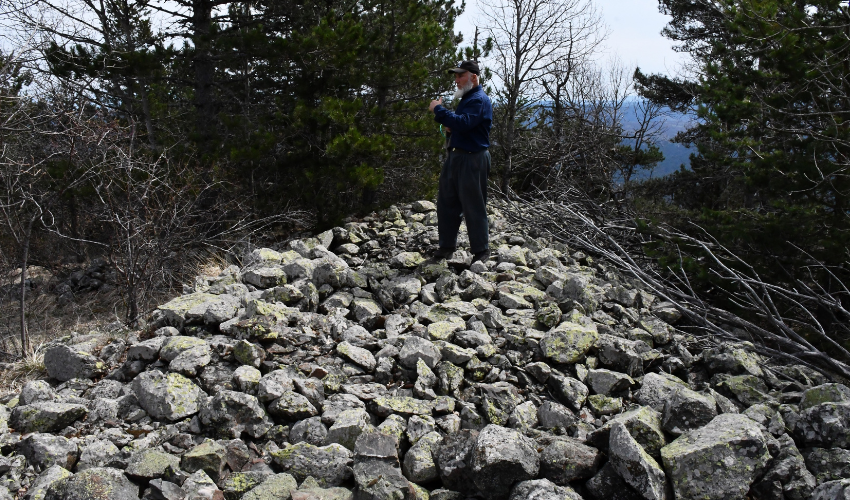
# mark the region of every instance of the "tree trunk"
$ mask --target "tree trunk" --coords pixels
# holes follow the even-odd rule
[[[26,282],[28,259],[28,254],[30,245],[33,226],[39,215],[33,215],[28,223],[26,231],[22,239],[21,269],[20,296],[20,324],[21,356],[22,358],[30,353],[30,346],[26,316],[27,309],[26,304]]]

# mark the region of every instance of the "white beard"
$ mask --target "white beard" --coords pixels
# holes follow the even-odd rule
[[[461,87],[460,87],[454,92],[453,97],[456,100],[462,98],[467,92],[471,90],[474,86],[473,82],[470,80],[465,84]]]

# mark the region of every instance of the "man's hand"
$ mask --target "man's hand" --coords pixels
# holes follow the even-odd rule
[[[443,98],[441,97],[436,100],[432,100],[429,107],[429,111],[433,112],[436,106],[444,104],[443,103]]]

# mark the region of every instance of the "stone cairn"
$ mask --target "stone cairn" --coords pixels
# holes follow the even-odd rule
[[[49,379],[28,382],[19,393],[0,399],[0,499],[108,500],[269,499],[313,500],[598,499],[850,499],[850,389],[802,366],[783,366],[753,354],[746,343],[718,346],[675,329],[680,313],[588,256],[511,231],[493,208],[491,218],[493,257],[470,266],[470,254],[460,250],[447,260],[427,260],[421,253],[436,243],[434,204],[423,201],[385,211],[311,238],[292,241],[284,251],[258,249],[217,276],[201,276],[177,298],[157,308],[145,333],[121,338],[95,334],[70,336],[51,343],[43,356]]]

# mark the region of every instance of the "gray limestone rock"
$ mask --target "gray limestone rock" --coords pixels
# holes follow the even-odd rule
[[[262,403],[267,403],[279,398],[286,393],[294,390],[294,385],[289,373],[283,370],[275,370],[263,376],[259,381],[257,391],[257,397]]]
[[[239,439],[243,432],[255,438],[263,436],[273,425],[257,398],[248,394],[232,391],[220,391],[204,405],[199,415],[200,420],[203,425],[210,426],[218,437]]]
[[[33,433],[24,438],[20,443],[17,451],[26,458],[28,463],[34,465],[44,468],[50,467],[54,465],[58,465],[68,470],[72,470],[79,457],[79,450],[75,443],[64,437],[38,433]]]
[[[462,430],[455,434],[446,436],[440,445],[431,450],[442,484],[448,489],[461,492],[471,492],[474,488],[472,465],[472,452],[477,440],[479,433],[473,430]]]
[[[428,340],[411,335],[406,338],[399,354],[399,360],[400,364],[409,369],[415,369],[417,363],[421,358],[428,367],[433,369],[440,360],[442,356],[440,351],[434,343]]]
[[[709,395],[700,394],[685,387],[676,389],[665,403],[662,418],[662,426],[664,430],[676,436],[708,424],[717,414],[717,404],[714,398]]]
[[[47,490],[44,500],[139,500],[139,488],[127,478],[121,470],[112,468],[93,468],[78,473],[70,477],[56,481]]]
[[[357,500],[414,500],[414,489],[398,468],[393,467],[383,461],[370,460],[356,463],[353,468],[353,474],[357,487],[354,497]]]
[[[108,465],[115,456],[119,453],[119,449],[113,442],[103,439],[99,439],[86,444],[80,447],[80,456],[76,466],[77,472],[96,467],[102,467]]]
[[[323,423],[328,426],[333,425],[338,415],[344,411],[351,409],[360,408],[366,409],[365,403],[355,396],[350,394],[333,394],[323,402],[321,418]]]
[[[472,451],[472,475],[475,485],[484,496],[489,499],[503,499],[508,497],[512,487],[515,483],[535,478],[540,468],[539,458],[534,443],[514,430],[496,425],[490,424],[479,433]]]
[[[571,377],[565,377],[553,373],[547,380],[547,384],[558,401],[566,405],[574,411],[579,411],[586,400],[590,390],[580,381]]]
[[[291,443],[306,442],[318,446],[324,445],[328,434],[328,429],[322,422],[320,417],[311,417],[297,422],[292,427],[290,431],[289,438]]]
[[[568,486],[559,486],[546,479],[539,479],[520,482],[515,485],[511,491],[509,500],[582,500],[581,496]]]
[[[538,420],[540,428],[549,429],[560,428],[568,429],[574,426],[578,419],[567,407],[558,403],[547,401],[542,404],[538,409]]]
[[[573,481],[587,479],[596,474],[603,461],[603,454],[595,448],[583,444],[578,440],[570,438],[556,440],[544,448],[540,456],[540,476],[549,480],[558,485],[566,485]]]
[[[318,415],[318,411],[305,396],[292,391],[285,393],[279,398],[270,403],[268,407],[269,412],[273,417],[289,420],[300,420]]]
[[[36,432],[56,432],[72,424],[87,415],[89,411],[84,405],[68,403],[44,402],[39,402],[28,405],[18,406],[13,409],[8,422],[11,427],[21,434]]]
[[[611,463],[614,469],[626,483],[640,493],[648,500],[664,500],[672,497],[668,494],[665,474],[659,465],[629,433],[625,425],[617,421],[611,428],[609,446],[609,455]]]
[[[33,380],[26,383],[22,388],[18,398],[18,405],[28,405],[41,402],[52,402],[56,396],[55,392],[47,381],[41,380]]]
[[[818,486],[812,493],[811,500],[846,500],[850,499],[850,479],[844,478],[846,479],[837,480],[824,483]]]
[[[605,369],[592,369],[588,371],[586,383],[595,394],[608,395],[620,392],[633,386],[635,382],[632,378],[625,374]]]
[[[651,407],[659,412],[663,412],[665,405],[674,393],[682,388],[687,389],[691,389],[686,383],[674,375],[663,373],[649,373],[643,379],[641,387],[635,394],[637,401],[642,405]]]
[[[645,342],[638,340],[630,340],[606,334],[600,334],[598,339],[595,344],[599,362],[603,365],[620,372],[628,374],[629,376],[636,377],[643,375],[643,355],[652,349]]]
[[[46,349],[44,356],[44,363],[46,371],[51,378],[64,382],[73,379],[89,379],[104,373],[107,367],[104,362],[92,354],[86,351],[84,347],[61,345]]]
[[[176,421],[197,413],[205,395],[202,390],[186,377],[176,373],[170,373],[166,375],[154,370],[140,374],[133,380],[132,387],[140,405],[149,415],[158,420]]]
[[[661,449],[666,446],[667,442],[662,426],[661,415],[651,407],[643,406],[617,415],[600,428],[596,430],[588,437],[588,441],[601,450],[606,451],[610,440],[610,430],[615,423],[621,423],[625,425],[630,435],[653,457],[658,457]]]
[[[377,431],[364,432],[359,435],[355,444],[354,451],[354,461],[379,460],[386,462],[394,467],[399,467],[399,440],[397,436],[387,433],[385,428]]]
[[[328,429],[325,444],[337,443],[350,450],[353,450],[358,437],[370,424],[369,416],[365,410],[361,409],[350,409],[342,412],[337,416],[333,425]]]
[[[306,443],[287,444],[284,448],[271,453],[274,460],[284,471],[290,474],[299,482],[310,476],[317,480],[320,485],[327,486],[337,486],[343,483],[352,476],[353,453],[339,444],[335,444],[319,447]]]
[[[593,499],[598,500],[642,500],[643,496],[628,485],[619,475],[614,469],[610,461],[602,467],[598,473],[585,483],[585,487]]]
[[[721,414],[705,426],[684,434],[661,450],[664,468],[671,482],[676,498],[703,498],[707,500],[718,500],[730,498],[743,498],[756,478],[760,475],[771,458],[767,446],[767,438],[757,424],[744,415],[736,414]]]

